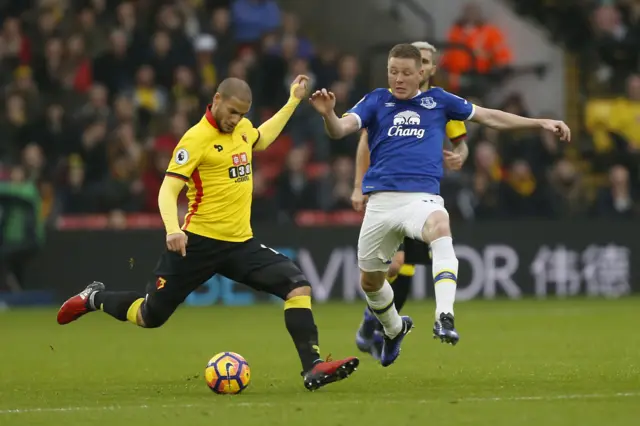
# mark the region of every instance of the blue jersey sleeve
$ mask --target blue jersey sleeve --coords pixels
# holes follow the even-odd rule
[[[364,96],[356,105],[346,112],[343,116],[348,114],[352,114],[357,117],[359,123],[361,128],[368,128],[370,124],[375,116],[376,105],[378,97],[376,91],[374,91]]]
[[[474,105],[468,101],[458,96],[442,90],[442,94],[445,106],[446,115],[449,120],[455,120],[462,121],[471,119],[475,111]]]

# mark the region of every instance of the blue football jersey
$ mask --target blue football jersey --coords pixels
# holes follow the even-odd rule
[[[370,151],[370,166],[364,177],[362,189],[364,194],[380,191],[424,192],[434,194],[440,194],[440,181],[443,175],[443,145],[446,125],[449,120],[468,120],[473,116],[474,106],[469,102],[438,87],[434,87],[408,100],[400,100],[394,97],[389,89],[377,89],[367,95],[346,114],[354,114],[362,127],[368,129],[368,140]]]

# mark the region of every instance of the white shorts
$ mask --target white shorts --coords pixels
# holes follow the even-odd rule
[[[368,272],[381,271],[387,271],[394,255],[405,237],[411,238],[422,241],[422,229],[427,219],[433,212],[440,211],[448,213],[444,206],[444,201],[442,197],[433,194],[423,193],[382,192],[371,195],[366,206],[366,213],[361,227],[358,244],[358,264],[361,270]]]

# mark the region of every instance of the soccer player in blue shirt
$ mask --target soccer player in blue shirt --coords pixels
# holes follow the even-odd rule
[[[399,315],[393,303],[394,296],[392,288],[385,278],[391,259],[404,238],[408,237],[429,243],[431,248],[436,301],[436,320],[433,333],[448,343],[455,343],[460,339],[454,325],[454,306],[458,269],[458,262],[453,247],[448,213],[440,196],[440,183],[443,173],[443,143],[446,123],[450,120],[471,120],[499,130],[541,128],[554,133],[564,140],[570,141],[570,129],[563,121],[527,118],[497,110],[479,107],[436,86],[422,92],[419,85],[424,78],[420,50],[410,44],[398,44],[391,49],[388,60],[388,81],[390,89],[377,89],[368,94],[340,119],[335,113],[335,95],[325,89],[313,92],[310,102],[323,117],[328,135],[333,139],[340,139],[363,128],[368,129],[371,164],[363,180],[363,193],[369,197],[358,243],[358,261],[361,272],[361,285],[368,304],[382,325],[384,337],[381,359],[382,366],[389,366],[399,357],[401,341],[413,328],[411,317]]]
[[[387,272],[386,280],[392,285],[394,292],[394,302],[396,309],[400,314],[408,297],[415,271],[415,265],[405,262],[405,249],[408,259],[416,259],[418,255],[423,257],[419,264],[426,264],[430,267],[430,256],[428,246],[421,242],[406,238],[394,256]],[[453,150],[443,150],[443,156],[445,169],[452,170],[459,170],[467,159],[469,151],[466,142],[466,126],[462,121],[449,120],[445,130],[446,138],[450,140]],[[371,354],[375,359],[379,360],[383,345],[382,326],[368,306],[364,311],[364,316],[356,335],[356,345],[360,351]],[[370,158],[367,129],[362,129],[356,155],[354,189],[352,196],[352,203],[355,211],[364,211],[368,196],[363,194],[362,187],[362,182],[370,162]],[[416,41],[411,44],[420,50],[422,57],[423,80],[421,81],[420,90],[427,91],[433,86],[433,77],[437,71],[437,48],[425,41]]]

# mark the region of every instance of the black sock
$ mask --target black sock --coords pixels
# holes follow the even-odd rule
[[[129,308],[137,299],[144,298],[144,295],[137,292],[122,292],[102,291],[95,294],[94,299],[94,306],[115,318],[121,321],[127,321],[127,312]]]
[[[396,279],[392,285],[394,293],[394,300],[396,309],[399,314],[402,309],[408,298],[409,293],[411,288],[413,277],[399,274]]]
[[[288,331],[291,336],[299,355],[304,373],[312,369],[314,365],[320,358],[319,350],[318,331],[316,327],[311,309],[305,308],[290,308],[284,310],[285,323]]]

